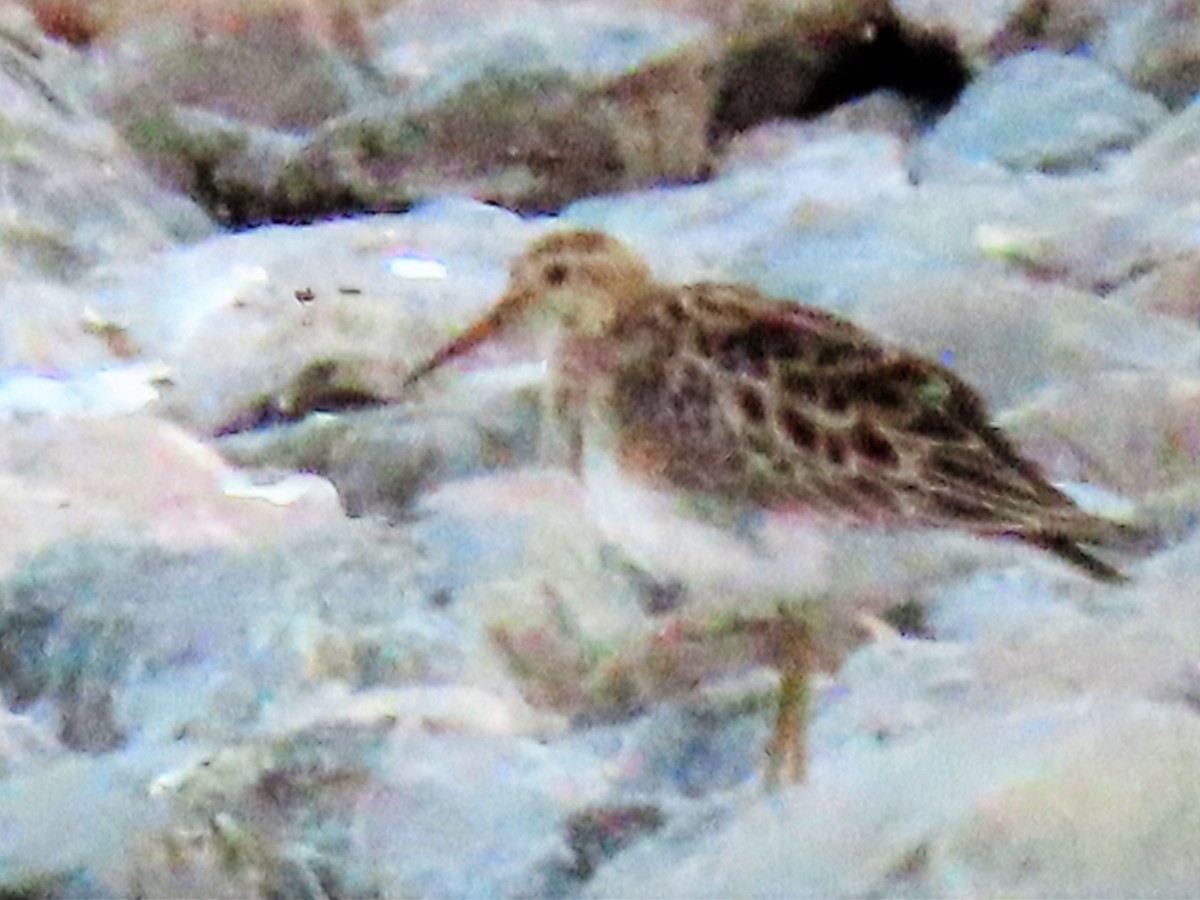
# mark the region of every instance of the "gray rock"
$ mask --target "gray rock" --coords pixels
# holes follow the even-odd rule
[[[892,0],[891,6],[907,27],[951,36],[956,46],[971,61],[980,61],[986,54],[990,45],[1026,4],[1020,0],[901,0]]]
[[[844,759],[855,758],[854,783],[841,775],[747,811],[730,826],[710,833],[687,859],[659,868],[655,862],[675,855],[654,836],[618,860],[589,887],[589,896],[803,897],[880,895],[927,896],[1052,894],[1070,896],[1119,893],[1189,894],[1197,888],[1191,845],[1200,824],[1189,803],[1161,803],[1161,791],[1195,764],[1196,718],[1177,708],[1125,701],[1109,704],[1048,704],[1018,714],[965,721],[934,730],[941,738],[843,749]],[[1139,834],[1159,836],[1147,844]]]
[[[278,227],[218,239],[105,274],[96,297],[96,312],[122,329],[145,356],[168,364],[170,384],[163,387],[162,409],[205,434],[245,430],[264,423],[292,421],[313,410],[334,410],[376,400],[400,400],[403,377],[428,352],[490,303],[503,287],[505,261],[540,229],[496,208],[458,200],[426,206],[405,217],[380,217],[323,224],[303,231]],[[483,229],[483,241],[461,226],[470,222]]]
[[[6,99],[0,118],[5,154],[0,173],[0,217],[6,224],[0,230],[0,272],[7,280],[20,276],[57,281],[74,281],[96,263],[139,256],[159,247],[205,236],[212,228],[196,206],[159,188],[140,167],[114,130],[94,114],[84,62],[42,36],[22,17],[10,16],[0,26],[0,94]]]
[[[376,195],[398,181],[409,186],[414,196],[455,189],[520,210],[553,210],[578,197],[665,181],[692,181],[702,176],[708,166],[707,129],[711,86],[707,66],[712,55],[710,31],[700,21],[640,7],[585,3],[566,8],[547,2],[511,2],[503,4],[458,4],[453,10],[427,3],[404,4],[381,19],[381,67],[405,88],[385,101],[356,108],[324,127],[305,156],[312,166],[332,172],[364,194]]]
[[[400,79],[410,89],[414,103],[422,107],[438,106],[470,84],[494,77],[498,73],[561,72],[573,81],[595,84],[618,79],[652,61],[672,57],[685,45],[707,39],[710,30],[701,20],[677,15],[662,9],[640,4],[583,2],[567,7],[557,4],[518,0],[500,5],[471,0],[449,7],[427,0],[401,4],[380,18],[373,31],[380,48],[376,63],[388,77]]]
[[[224,437],[217,442],[218,449],[232,462],[244,467],[313,472],[327,477],[336,487],[349,515],[376,515],[398,520],[408,516],[422,493],[439,484],[495,470],[533,464],[539,430],[538,395],[527,391],[507,396],[502,395],[476,409],[440,414],[432,412],[413,413],[396,408],[313,417],[297,424]]]
[[[569,15],[554,2],[513,2],[505,9],[403,4],[386,15],[370,29],[381,50],[368,62],[304,28],[303,18],[257,15],[236,35],[218,32],[197,44],[186,27],[161,26],[125,37],[108,76],[116,120],[151,168],[199,201],[223,223],[242,227],[270,221],[302,221],[344,212],[402,210],[418,200],[455,189],[520,209],[552,209],[581,195],[663,180],[695,180],[706,170],[708,91],[705,73],[708,28],[696,20],[636,7],[616,11],[603,4],[572,5]]]
[[[919,151],[928,165],[934,157],[955,159],[970,165],[995,164],[1018,170],[1063,171],[1096,168],[1105,153],[1132,146],[1167,115],[1165,107],[1152,96],[1135,91],[1105,67],[1087,59],[1048,52],[1033,52],[1006,59],[980,75],[966,90],[957,105],[939,122]]]
[[[1158,97],[1172,107],[1184,106],[1200,89],[1200,13],[1193,4],[1142,3],[1116,6],[1105,19],[1105,25],[1095,42],[1096,58],[1117,70],[1131,84]]]

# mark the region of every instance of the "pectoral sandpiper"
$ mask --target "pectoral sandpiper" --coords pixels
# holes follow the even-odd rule
[[[1060,491],[993,426],[980,395],[945,366],[881,341],[843,318],[799,303],[769,298],[745,284],[707,283],[673,286],[657,283],[641,259],[616,240],[592,230],[551,233],[513,262],[508,290],[482,318],[411,372],[408,385],[501,332],[529,324],[544,324],[555,337],[549,363],[548,412],[574,436],[572,461],[633,560],[687,582],[721,555],[740,556],[745,584],[726,595],[730,609],[739,610],[755,589],[755,567],[782,562],[793,596],[820,596],[821,582],[812,572],[865,565],[838,554],[862,535],[947,529],[1039,547],[1100,582],[1120,582],[1126,576],[1092,551],[1131,543],[1135,529],[1085,512]],[[770,643],[782,678],[782,697],[768,772],[777,777],[786,760],[794,779],[804,778],[803,714],[795,709],[804,697],[813,640],[811,623],[785,617]],[[768,553],[743,524],[771,515],[823,537],[798,551]],[[696,552],[679,533],[651,522],[639,528],[641,509],[622,505],[631,487],[660,506],[701,521],[703,536]]]

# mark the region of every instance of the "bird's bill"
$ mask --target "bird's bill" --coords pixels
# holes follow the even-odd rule
[[[469,327],[463,334],[442,346],[430,357],[411,371],[404,381],[404,387],[408,388],[447,362],[468,353],[513,323],[528,300],[524,295],[510,293],[501,298],[488,313]]]

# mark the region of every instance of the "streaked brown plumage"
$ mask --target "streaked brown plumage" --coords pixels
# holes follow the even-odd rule
[[[1133,528],[1088,514],[1057,489],[992,425],[980,395],[944,366],[881,341],[842,318],[796,303],[772,299],[745,285],[705,283],[676,287],[656,283],[641,260],[617,241],[595,231],[552,233],[515,260],[507,292],[487,314],[410,374],[408,385],[502,331],[539,320],[557,332],[550,362],[550,415],[576,438],[576,463],[593,450],[656,494],[737,511],[795,513],[820,528],[868,526],[885,531],[943,527],[985,536],[1009,536],[1046,550],[1099,581],[1120,582],[1125,575],[1093,553],[1093,549],[1130,544],[1138,537]],[[766,636],[769,656],[781,672],[781,703],[767,773],[773,782],[788,761],[795,780],[803,780],[805,768],[803,705],[814,649],[813,623],[785,615],[774,622],[746,619],[748,631]],[[675,532],[650,540],[690,578],[707,556],[721,555],[715,541],[686,559]],[[799,560],[810,571],[821,569],[820,552]],[[597,478],[600,492],[613,494],[618,480]],[[641,514],[621,508],[612,518],[626,521]],[[739,612],[743,602],[731,594],[723,602]],[[809,588],[789,579],[786,590],[802,593]]]
[[[1091,548],[1129,544],[1135,536],[1131,528],[1085,513],[1060,491],[993,426],[981,397],[946,367],[881,341],[844,319],[807,306],[768,298],[746,285],[709,283],[672,287],[655,284],[643,263],[615,240],[593,231],[558,232],[536,243],[514,264],[509,290],[488,315],[410,375],[409,383],[521,319],[547,315],[563,330],[552,377],[560,391],[559,413],[607,425],[622,463],[662,486],[734,504],[773,510],[803,509],[842,521],[889,525],[957,528],[988,536],[1009,535],[1052,553],[1099,580],[1120,581],[1122,573],[1094,555]]]

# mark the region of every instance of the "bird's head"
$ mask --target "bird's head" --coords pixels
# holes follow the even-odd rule
[[[581,336],[598,336],[604,333],[626,305],[638,303],[653,283],[650,271],[640,258],[617,240],[594,230],[559,231],[537,241],[512,264],[507,290],[491,309],[458,337],[442,347],[407,376],[406,387],[448,361],[465,354],[497,334],[525,325],[550,325]]]

